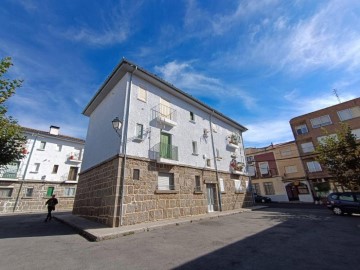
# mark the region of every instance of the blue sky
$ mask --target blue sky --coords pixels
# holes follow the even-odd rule
[[[342,102],[360,96],[360,0],[295,0],[291,1],[277,0],[202,1],[160,0],[110,0],[106,1],[76,0],[2,0],[0,7],[0,57],[11,56],[15,65],[10,72],[11,77],[24,79],[23,87],[8,101],[9,115],[13,116],[24,126],[48,131],[50,125],[58,125],[62,134],[85,138],[88,120],[81,112],[106,78],[123,57],[154,73],[249,128],[244,134],[245,146],[260,146],[293,140],[289,120],[293,117],[339,103],[332,91],[336,88]]]

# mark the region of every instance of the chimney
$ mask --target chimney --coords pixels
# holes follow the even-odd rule
[[[48,132],[52,135],[59,135],[59,131],[60,127],[54,126],[50,126],[50,131]]]

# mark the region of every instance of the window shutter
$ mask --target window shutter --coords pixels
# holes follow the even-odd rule
[[[259,163],[259,166],[260,172],[262,175],[267,174],[268,174],[269,169],[268,164],[267,162],[261,162],[263,163]]]
[[[241,192],[242,190],[241,181],[239,180],[234,180],[235,186],[235,191],[237,192]]]
[[[222,192],[226,191],[224,189],[224,182],[222,178],[220,178],[219,181],[220,191]]]

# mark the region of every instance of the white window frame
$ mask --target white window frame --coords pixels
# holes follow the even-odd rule
[[[242,193],[244,192],[242,184],[242,181],[237,179],[234,179],[234,185],[236,194],[237,193]]]
[[[344,121],[359,117],[360,117],[360,106],[356,106],[354,107],[345,109],[337,112],[337,113],[339,117],[340,121]]]
[[[10,186],[12,187],[6,186],[8,187],[0,187],[0,198],[12,198],[13,193],[14,189],[14,187]],[[10,192],[7,192],[8,195],[6,195],[6,189],[7,190]],[[2,191],[4,191],[5,189],[5,192]]]
[[[194,155],[198,155],[198,152],[197,141],[192,141],[192,154]]]
[[[138,85],[137,88],[137,99],[146,103],[147,101],[147,92],[146,88],[142,85]]]
[[[315,151],[315,148],[313,143],[311,142],[305,142],[307,143],[302,143],[301,146],[302,152],[305,153],[310,153]]]
[[[319,117],[311,119],[310,120],[310,121],[312,125],[313,128],[318,128],[324,126],[331,125],[332,123],[331,119],[329,115],[324,115]]]
[[[223,178],[219,178],[219,186],[220,192],[225,192],[224,182]]]
[[[67,197],[75,197],[76,192],[76,188],[74,187],[65,187],[64,192],[64,196]]]
[[[305,134],[308,133],[308,129],[306,124],[303,124],[296,126],[295,129],[297,135]]]
[[[309,161],[305,163],[307,164],[307,167],[309,172],[318,172],[322,171],[322,169],[320,163],[316,161]]]
[[[46,147],[46,142],[44,141],[40,141],[40,144],[38,150],[44,151]]]
[[[264,182],[263,185],[265,193],[265,195],[275,195],[275,191],[273,182]]]
[[[288,165],[290,166],[285,166],[285,172],[286,174],[290,174],[297,173],[298,171],[297,166],[295,165]]]
[[[137,123],[135,129],[135,135],[137,139],[142,140],[144,135],[144,128],[143,124]]]
[[[174,174],[172,173],[159,172],[158,174],[158,178],[157,183],[158,183],[157,188],[159,190],[175,190],[175,187]]]
[[[259,166],[260,174],[263,175],[269,174],[269,166],[268,162],[259,162]],[[265,171],[266,169],[266,173]]]

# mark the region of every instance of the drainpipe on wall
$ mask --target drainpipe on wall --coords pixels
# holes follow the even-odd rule
[[[13,209],[13,211],[14,213],[18,204],[19,199],[23,184],[24,184],[25,179],[26,175],[29,165],[34,148],[36,142],[39,134],[36,134],[34,141],[32,145],[32,147],[30,152],[28,158],[24,171],[22,178],[22,181],[20,186],[19,189],[15,203]],[[34,135],[33,133],[32,135]]]
[[[121,174],[120,183],[120,213],[119,217],[120,221],[120,226],[124,225],[123,224],[123,209],[124,193],[125,179],[126,165],[127,151],[126,153],[127,141],[128,123],[129,117],[130,103],[131,95],[132,83],[133,73],[137,70],[137,66],[130,65],[134,68],[133,70],[130,74],[129,86],[128,86],[126,98],[126,112],[123,117],[124,129],[123,128],[122,141],[123,141],[122,146],[122,151],[123,157]]]
[[[218,189],[217,187],[218,192],[219,210],[222,211],[222,202],[220,186],[219,177],[218,173],[217,162],[215,150],[213,136],[212,121],[212,117],[214,113],[214,111],[212,111],[212,113],[210,115],[210,129],[211,137],[212,147],[213,153],[214,163],[216,174],[217,183]]]

